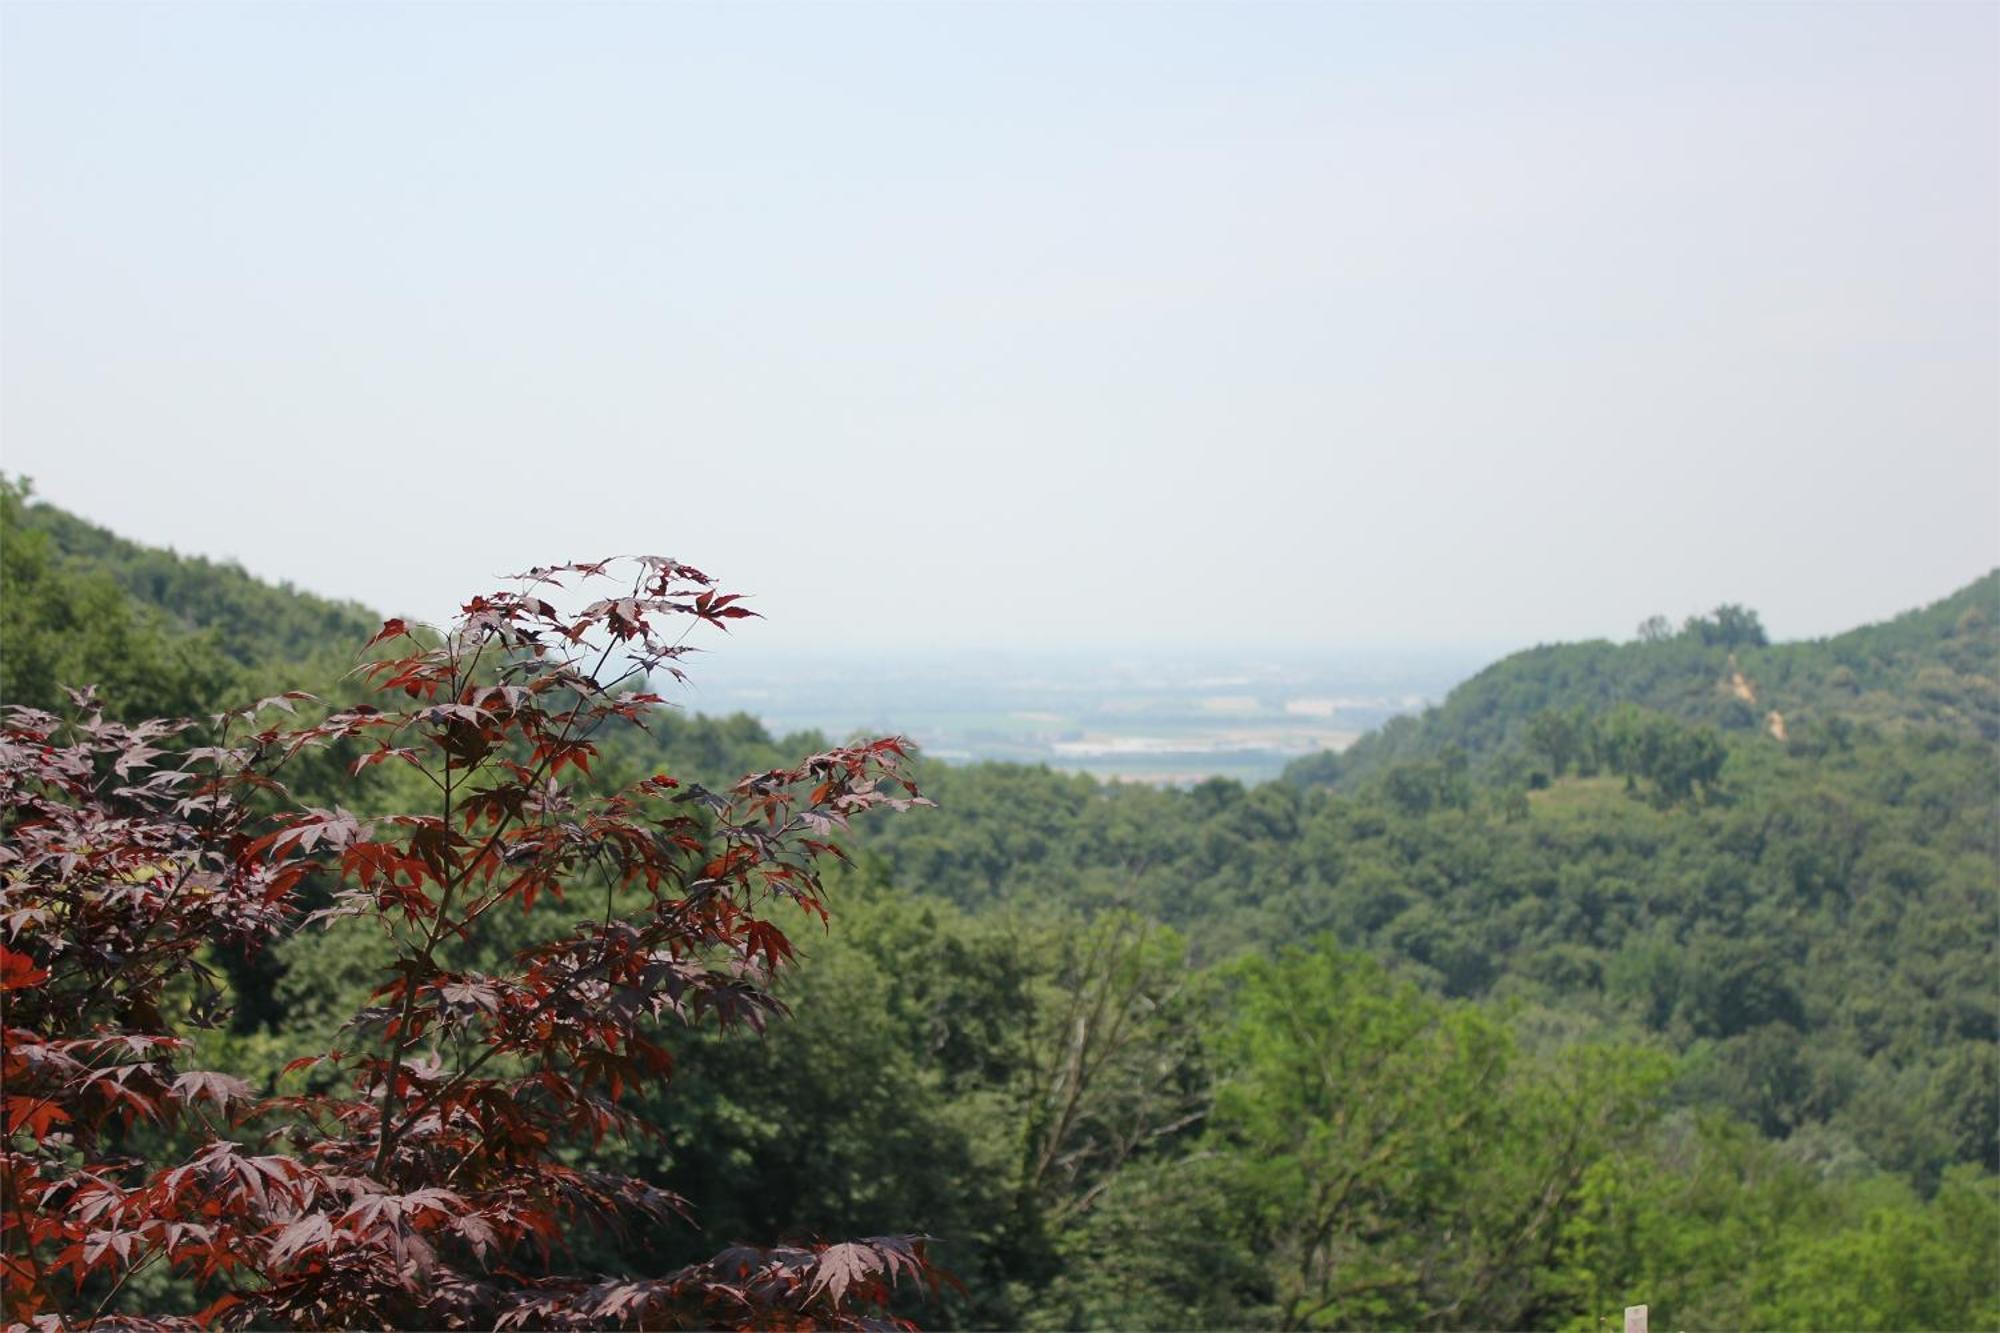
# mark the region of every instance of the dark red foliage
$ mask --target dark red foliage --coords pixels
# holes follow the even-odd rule
[[[161,1264],[193,1280],[207,1309],[157,1326],[506,1328],[853,1327],[883,1322],[895,1286],[935,1282],[918,1238],[730,1252],[648,1280],[564,1275],[564,1237],[578,1228],[674,1219],[682,1203],[641,1181],[570,1164],[607,1133],[648,1131],[621,1103],[628,1090],[671,1075],[670,1029],[702,1020],[758,1025],[781,1011],[770,987],[793,947],[764,909],[784,901],[824,918],[817,860],[840,852],[823,838],[858,812],[919,799],[896,772],[904,750],[895,739],[836,749],[714,792],[660,774],[606,795],[586,788],[602,727],[642,722],[659,699],[620,688],[657,670],[679,675],[675,628],[750,615],[693,568],[643,557],[629,591],[566,615],[550,601],[564,584],[609,577],[611,561],[529,571],[518,590],[472,599],[448,635],[390,620],[360,670],[378,703],[330,710],[296,692],[209,721],[109,722],[86,691],[72,720],[10,708],[0,738],[0,999],[4,1007],[0,1284],[8,1323],[79,1327],[110,1311],[131,1274]],[[259,1087],[224,1073],[186,1067],[191,1029],[223,1020],[228,992],[211,961],[341,917],[366,917],[398,942],[398,959],[337,1050],[303,1053]],[[291,804],[281,775],[300,750],[334,745],[355,756],[353,771],[387,761],[418,767],[436,789],[431,809],[374,818]],[[520,949],[504,973],[469,970],[476,926],[489,913],[585,890],[584,922]],[[139,1138],[179,1147],[165,1162],[132,1153]]]

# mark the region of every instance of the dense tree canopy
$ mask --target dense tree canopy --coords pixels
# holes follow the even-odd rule
[[[1170,791],[1014,766],[917,764],[914,777],[940,808],[831,836],[853,859],[826,879],[834,925],[787,931],[798,961],[770,983],[792,1017],[758,1032],[705,1025],[660,1038],[675,1075],[634,1078],[619,1102],[636,1127],[591,1149],[596,1166],[684,1199],[694,1221],[579,1236],[568,1273],[680,1272],[747,1238],[817,1255],[833,1237],[921,1231],[962,1284],[930,1300],[905,1287],[895,1308],[930,1323],[983,1327],[1547,1327],[1594,1333],[1626,1303],[1649,1302],[1661,1327],[2000,1328],[2000,837],[1991,814],[2000,783],[2000,576],[1990,575],[1933,607],[1822,642],[1773,644],[1744,607],[1645,629],[1636,643],[1547,646],[1496,663],[1433,710],[1254,788],[1223,779]],[[173,557],[120,543],[12,490],[0,550],[7,701],[51,707],[58,682],[95,674],[116,717],[250,700],[279,671],[345,709],[359,700],[342,652],[313,628],[347,613],[198,561],[160,582],[131,575]],[[340,1041],[341,1024],[399,976],[395,941],[352,920],[283,936],[257,957],[203,944],[217,1007],[180,1068],[245,1080],[259,1101],[297,1094],[265,1071]],[[750,718],[702,718],[628,701],[646,728],[608,719],[575,786],[579,799],[608,799],[662,772],[709,790],[831,748],[817,735],[775,738]],[[366,820],[418,808],[437,788],[394,756],[352,774],[359,736],[301,753],[284,776],[299,800]],[[578,905],[543,895],[456,943],[455,975],[500,975],[536,940],[575,926]],[[130,1278],[108,1309],[187,1308],[198,1293],[159,1264]],[[125,1149],[165,1167],[192,1141],[135,1125]],[[9,1118],[10,1150],[30,1151],[38,1126]]]

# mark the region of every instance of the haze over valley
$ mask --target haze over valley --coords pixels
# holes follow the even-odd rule
[[[1343,748],[1390,717],[1419,710],[1483,663],[1470,653],[1357,654],[1345,660],[1199,658],[1166,651],[1117,655],[904,654],[878,661],[805,656],[795,659],[759,655],[754,624],[689,663],[690,685],[663,692],[686,707],[712,713],[748,712],[779,734],[810,729],[838,738],[858,733],[908,735],[930,757],[950,762],[986,760],[1039,764],[1109,779],[1183,785],[1218,775],[1254,782],[1276,777],[1290,761],[1317,751]]]

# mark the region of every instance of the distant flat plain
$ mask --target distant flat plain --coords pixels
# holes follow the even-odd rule
[[[1114,780],[1183,785],[1222,775],[1249,783],[1276,777],[1291,760],[1324,749],[1338,749],[1397,714],[1419,711],[1486,660],[1472,651],[1229,658],[1139,653],[1056,656],[966,653],[887,660],[758,656],[729,645],[689,663],[692,684],[673,698],[691,710],[714,715],[750,712],[778,734],[811,729],[838,740],[857,733],[906,735],[928,755],[948,762],[997,761],[1037,764]]]

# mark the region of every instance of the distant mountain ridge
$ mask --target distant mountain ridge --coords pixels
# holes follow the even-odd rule
[[[1288,768],[1287,779],[1310,785],[1348,785],[1402,761],[1435,759],[1456,748],[1477,772],[1520,750],[1534,718],[1545,710],[1581,708],[1591,714],[1627,703],[1726,731],[1773,731],[1778,738],[1831,721],[1899,728],[1935,728],[2000,743],[2000,570],[1993,571],[1929,606],[1825,639],[1767,644],[1754,614],[1737,607],[1720,607],[1715,618],[1693,618],[1676,634],[1655,621],[1651,640],[1543,645],[1509,655],[1478,673],[1421,715],[1395,719],[1342,754],[1309,756]]]
[[[27,483],[0,478],[0,702],[63,710],[63,686],[100,685],[107,705],[119,717],[196,716],[285,689],[304,688],[331,698],[354,688],[341,680],[383,617],[359,602],[326,598],[259,578],[237,565],[132,542],[49,503],[35,500]],[[814,733],[778,739],[749,714],[710,718],[663,708],[647,730],[603,740],[633,765],[669,762],[679,770],[720,781],[826,744]],[[329,802],[343,795],[330,787],[314,793]]]
[[[1341,754],[1311,755],[1286,770],[1295,783],[1350,785],[1405,760],[1434,759],[1456,748],[1477,773],[1520,751],[1534,717],[1548,709],[1602,710],[1629,703],[1730,732],[1809,730],[1832,719],[1897,728],[1935,728],[2000,743],[2000,569],[1928,606],[1826,639],[1767,645],[1754,614],[1732,606],[1670,632],[1656,623],[1652,641],[1548,644],[1514,653],[1481,670],[1421,716],[1394,719]],[[0,572],[6,590],[7,669],[0,673],[0,692],[8,701],[54,705],[56,684],[88,680],[145,685],[133,706],[169,711],[205,711],[224,682],[272,684],[291,665],[344,666],[381,620],[371,608],[262,580],[238,565],[142,545],[31,496],[25,483],[0,480]]]
[[[135,600],[162,613],[173,626],[185,632],[213,631],[224,654],[245,667],[272,661],[301,661],[333,648],[351,651],[381,624],[381,616],[356,601],[330,599],[257,577],[235,562],[221,562],[134,542],[48,503],[23,497],[18,519],[20,531],[44,533],[54,553],[64,562],[104,570]]]
[[[268,692],[337,678],[381,620],[358,603],[336,601],[258,579],[240,567],[135,543],[33,497],[29,484],[0,477],[0,702],[60,709],[63,687],[96,683],[118,716],[198,715]]]

